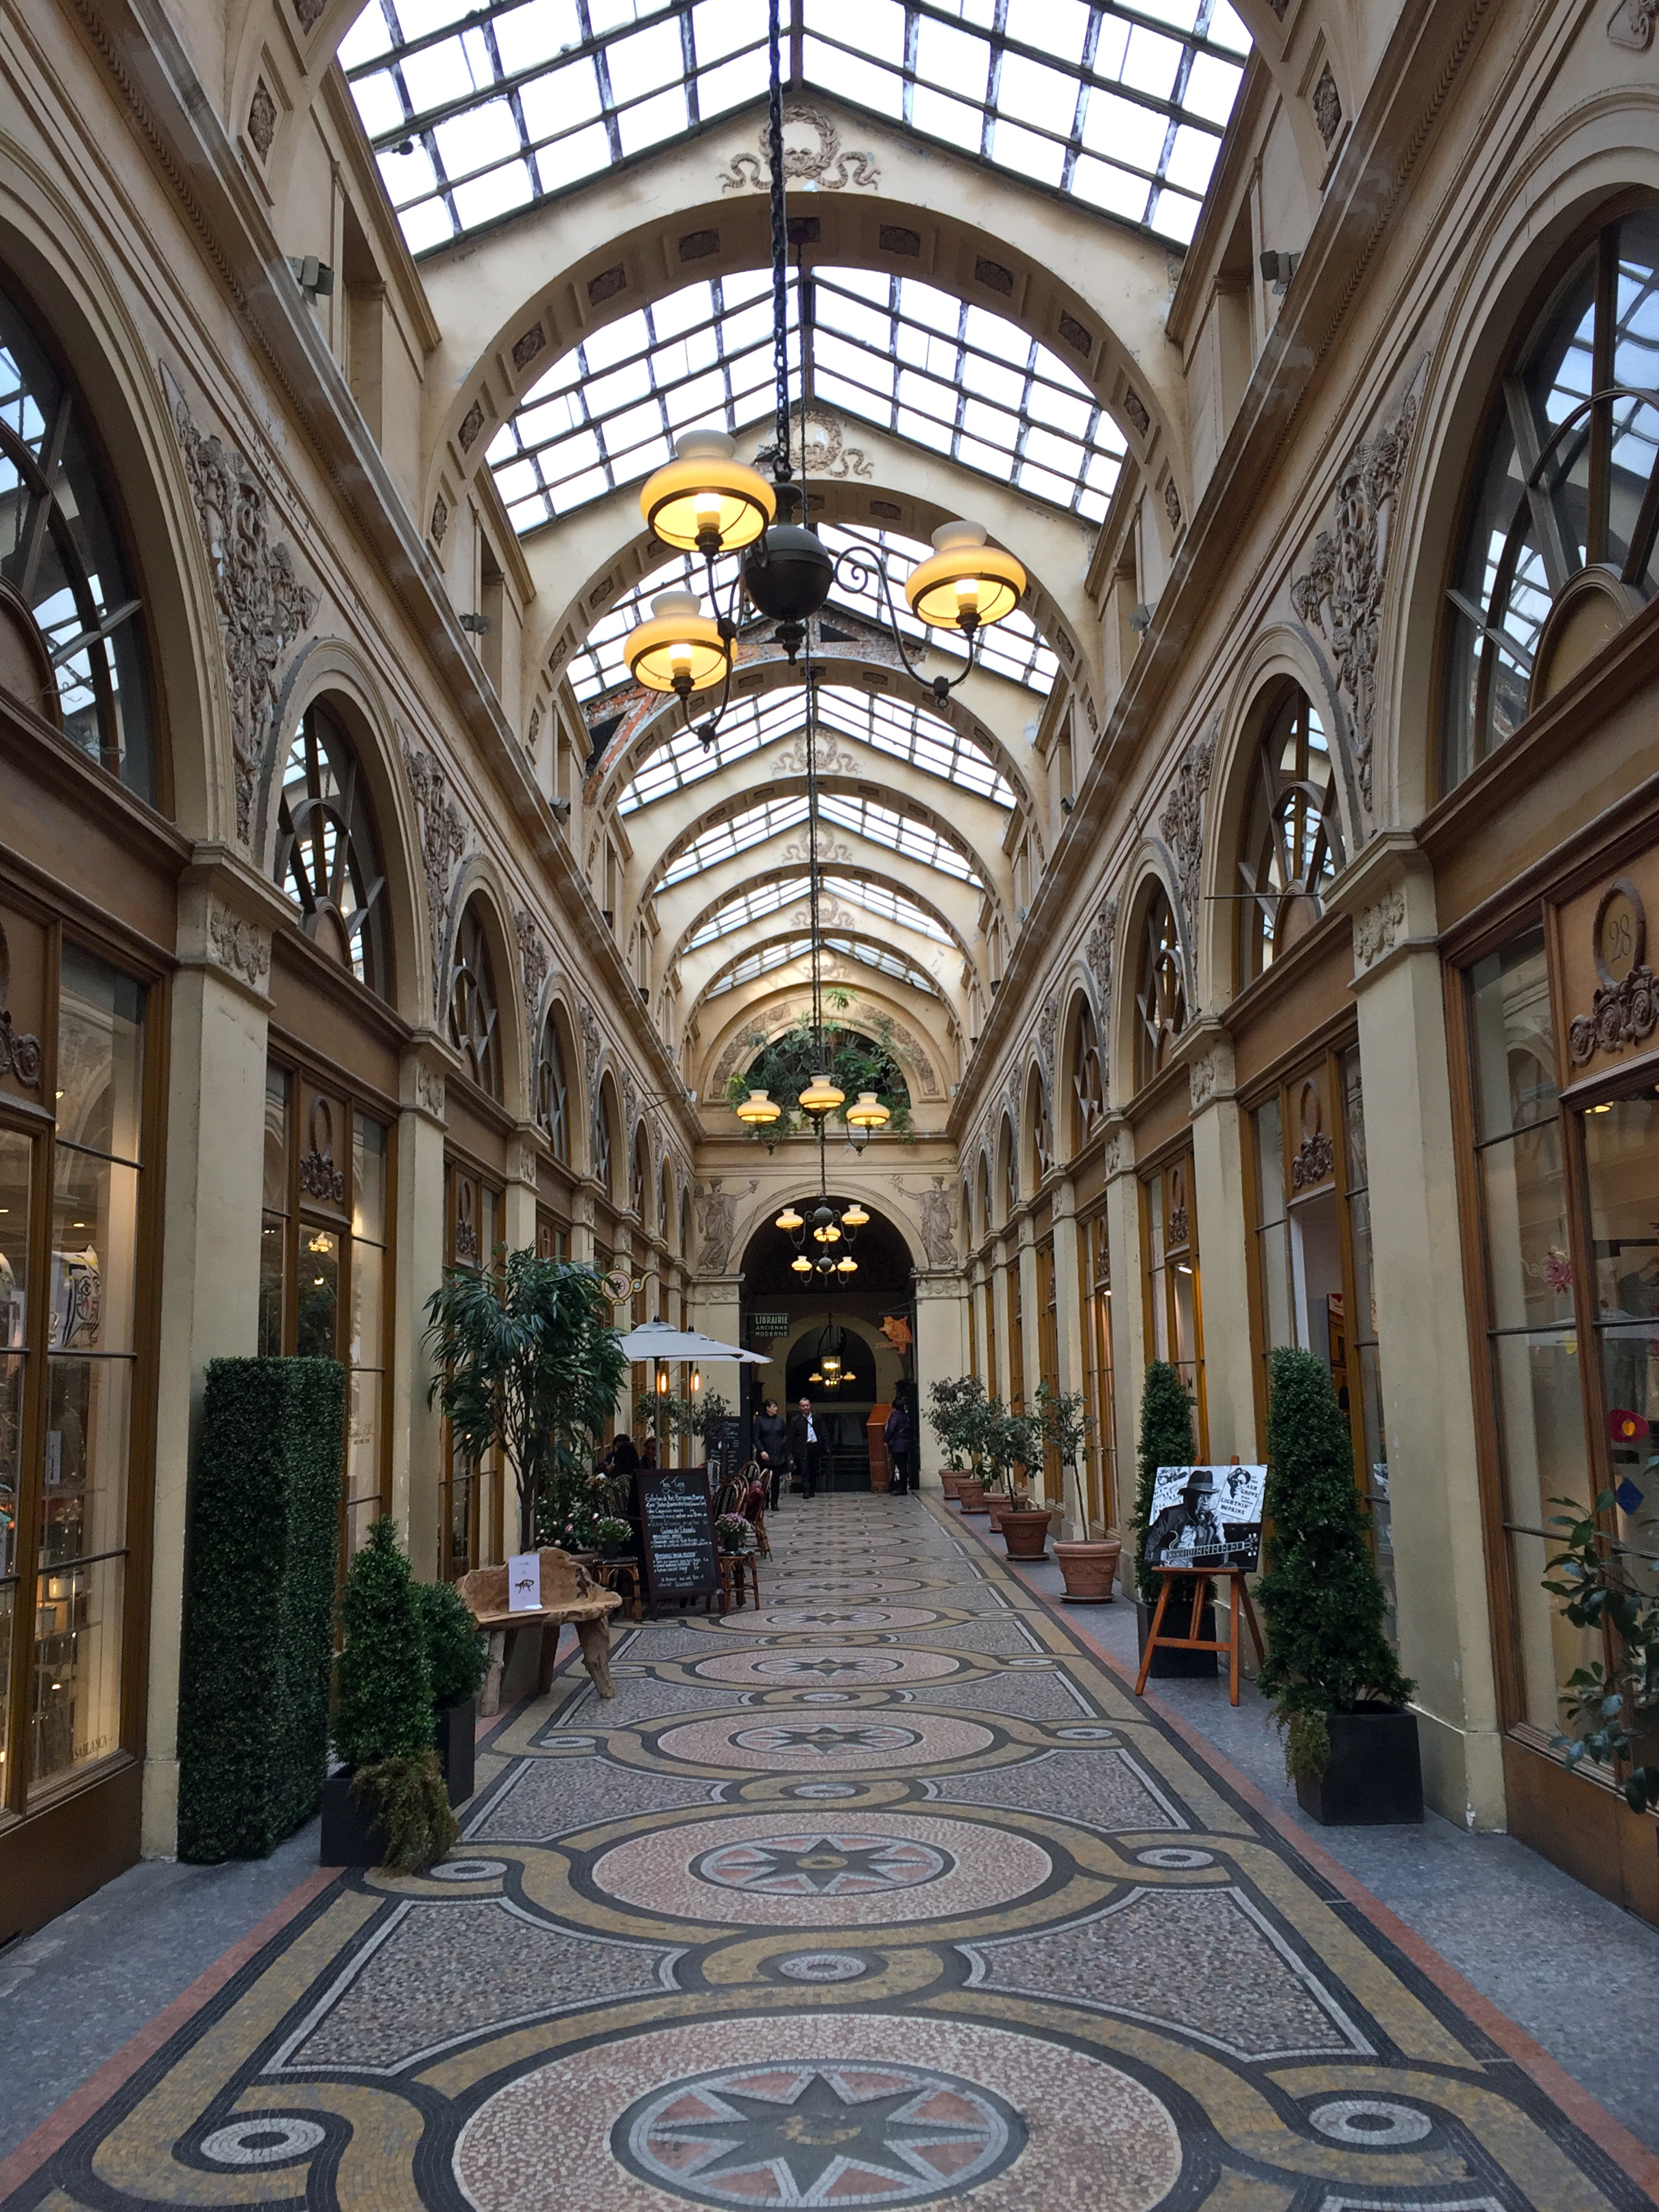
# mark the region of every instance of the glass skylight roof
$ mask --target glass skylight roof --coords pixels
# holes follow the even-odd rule
[[[784,690],[733,704],[724,719],[717,738],[706,749],[694,732],[683,729],[650,753],[617,801],[617,812],[625,815],[717,772],[731,762],[763,749],[800,728],[803,702],[798,690]]]
[[[708,987],[703,995],[707,998],[720,995],[806,956],[811,948],[810,938],[795,938],[763,947],[743,957]]]
[[[842,957],[858,961],[894,979],[902,981],[915,988],[938,996],[938,986],[934,979],[897,952],[856,939],[827,935],[823,942],[829,950]]]
[[[821,795],[820,811],[823,819],[980,889],[981,880],[960,850],[927,825],[911,821],[890,808],[866,800],[829,793]]]
[[[939,996],[937,981],[898,952],[857,939],[831,934],[823,939],[826,950],[840,957],[854,961],[931,995]],[[706,999],[716,997],[809,956],[811,939],[793,937],[746,954],[710,983],[702,995]]]
[[[661,878],[659,888],[666,889],[791,829],[805,826],[807,819],[806,799],[799,794],[786,799],[763,802],[705,830],[672,863]]]
[[[1073,370],[1006,318],[911,277],[837,267],[808,271],[815,298],[812,400],[836,407],[1042,501],[1097,521],[1103,518],[1125,447],[1117,429]],[[757,270],[696,282],[595,331],[559,358],[530,390],[487,449],[499,492],[520,534],[642,477],[671,458],[674,439],[690,427],[719,427],[732,434],[769,418],[775,404],[769,275]],[[798,356],[798,279],[789,282],[792,358]]]
[[[916,564],[931,556],[932,548],[890,531],[856,527],[824,521],[817,526],[821,540],[834,556],[848,550],[878,555],[889,575],[893,614],[907,638],[927,639],[935,649],[960,660],[966,654],[958,632],[943,629],[929,629],[911,615],[903,598],[903,586]],[[1051,690],[1059,663],[1029,617],[1018,610],[980,632],[978,665],[1046,696]],[[859,578],[850,563],[837,580],[828,614],[838,604],[874,622],[885,622],[885,610],[878,583],[872,575]]]
[[[338,51],[410,249],[417,253],[589,179],[765,93],[766,0],[370,0]],[[1249,47],[1248,33],[1225,0],[1048,1],[1015,9],[1007,0],[788,0],[787,38],[807,82],[1022,177],[1183,241],[1190,238]]]
[[[821,896],[857,905],[890,922],[901,925],[943,945],[953,943],[949,932],[921,905],[898,890],[831,870],[822,872]],[[725,900],[684,941],[684,950],[690,951],[807,897],[807,878],[804,872],[759,884]]]

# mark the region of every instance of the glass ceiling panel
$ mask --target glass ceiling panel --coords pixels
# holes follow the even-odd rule
[[[712,999],[803,957],[810,951],[811,939],[800,937],[765,947],[744,957],[708,986],[704,996]]]
[[[945,945],[953,943],[949,933],[920,904],[884,885],[826,871],[822,878],[824,894],[857,905],[886,921],[902,925]]]
[[[824,522],[817,525],[821,539],[834,556],[846,551],[871,552],[881,557],[890,580],[893,611],[902,632],[908,638],[925,640],[935,649],[960,660],[966,654],[958,632],[941,629],[930,631],[910,613],[903,597],[903,586],[916,564],[931,556],[933,549],[894,532]],[[1028,617],[1018,610],[980,634],[978,665],[1047,696],[1051,690],[1059,662]],[[877,580],[854,578],[849,566],[836,586],[831,608],[838,604],[873,622],[885,623],[885,610]]]
[[[896,951],[875,946],[860,939],[829,935],[823,939],[827,948],[842,957],[858,961],[889,976],[933,995],[939,995],[936,981]]]
[[[691,951],[735,931],[752,921],[762,919],[807,896],[807,877],[803,873],[759,885],[727,899],[685,942],[685,950]]]
[[[338,52],[410,247],[417,253],[583,181],[764,94],[766,0],[370,0]],[[789,0],[788,49],[808,82],[1018,176],[1184,242],[1190,238],[1249,49],[1248,33],[1226,0],[1140,0],[1140,5],[1059,0],[1016,9],[1008,0]]]
[[[808,817],[805,797],[799,795],[781,800],[767,800],[706,830],[689,845],[662,876],[659,888],[667,889],[778,835],[805,824]]]
[[[1059,358],[1005,318],[912,278],[853,269],[808,270],[815,305],[812,397],[1038,500],[1095,521],[1103,519],[1125,448],[1119,432],[1081,380]],[[719,427],[732,434],[770,418],[774,398],[769,276],[752,270],[694,283],[605,326],[562,355],[533,386],[487,448],[489,463],[514,528],[521,534],[644,477],[671,457],[674,439],[690,427]],[[798,277],[788,282],[792,359],[799,370]]]
[[[820,809],[823,819],[980,889],[982,882],[961,851],[927,825],[911,821],[892,810],[872,802],[829,793],[821,796]]]
[[[950,945],[953,941],[949,933],[927,909],[901,892],[833,871],[824,871],[821,878],[823,896],[857,905],[890,922],[903,926],[940,944]],[[808,879],[804,872],[758,885],[726,899],[685,941],[684,951],[692,951],[806,897]]]
[[[799,729],[802,702],[799,692],[785,690],[735,704],[725,718],[716,740],[706,749],[694,732],[683,730],[651,752],[617,801],[617,812],[625,815],[715,773],[732,761],[767,747]]]
[[[839,936],[825,936],[825,949],[936,998],[939,994],[935,980],[899,953],[859,939]],[[811,940],[795,937],[747,954],[711,982],[703,995],[707,999],[720,995],[809,956]]]

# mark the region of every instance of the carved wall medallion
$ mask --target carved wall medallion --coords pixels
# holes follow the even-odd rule
[[[1361,912],[1353,924],[1353,945],[1356,966],[1361,969],[1369,969],[1384,953],[1392,949],[1406,921],[1404,888],[1396,885]]]
[[[1607,35],[1613,45],[1632,51],[1646,51],[1652,43],[1656,16],[1659,12],[1659,0],[1620,0],[1607,23]]]
[[[1148,436],[1151,426],[1149,412],[1136,390],[1131,386],[1125,389],[1122,404],[1125,412],[1136,432],[1144,440]]]
[[[578,999],[578,1016],[582,1041],[584,1071],[590,1095],[597,1096],[597,1078],[602,1051],[602,1037],[596,1015],[591,1005],[584,999]]]
[[[25,1088],[39,1088],[44,1071],[43,1050],[39,1037],[18,1030],[7,1006],[10,978],[9,951],[3,929],[0,927],[0,1076],[11,1075]]]
[[[1332,72],[1328,64],[1322,70],[1311,95],[1311,104],[1315,118],[1322,143],[1328,152],[1343,120],[1341,100]]]
[[[1646,960],[1646,921],[1644,904],[1635,884],[1622,877],[1607,884],[1598,902],[1592,927],[1592,952],[1598,981],[1589,1015],[1574,1017],[1568,1027],[1569,1055],[1575,1066],[1585,1066],[1598,1052],[1616,1052],[1628,1044],[1645,1042],[1659,1025],[1659,981]]]
[[[533,753],[538,739],[542,720],[542,706],[538,701],[532,708],[527,727],[526,737],[526,748]]]
[[[450,510],[447,503],[441,494],[435,497],[431,516],[429,532],[434,546],[441,547],[450,517]]]
[[[1195,1115],[1207,1106],[1222,1086],[1225,1071],[1224,1053],[1218,1048],[1205,1053],[1189,1065],[1189,1110]]]
[[[586,289],[590,306],[598,306],[627,289],[629,281],[625,266],[614,265],[599,272],[588,282]]]
[[[537,1049],[537,1017],[550,966],[549,951],[535,919],[527,910],[519,910],[514,917],[520,952],[526,1025],[526,1035],[532,1060]]]
[[[1105,900],[1084,945],[1082,957],[1094,988],[1094,1012],[1103,1054],[1109,1036],[1113,981],[1113,952],[1117,910],[1115,899]]]
[[[1182,757],[1171,793],[1159,820],[1159,829],[1175,861],[1178,895],[1190,944],[1194,939],[1203,848],[1203,802],[1213,763],[1214,737],[1208,734],[1192,741]]]
[[[879,170],[871,154],[842,149],[837,130],[824,111],[797,100],[788,100],[783,108],[785,179],[829,191],[854,187],[874,188],[879,185]],[[719,177],[723,192],[770,188],[769,131],[763,130],[758,158],[747,151],[737,154]]]
[[[262,77],[257,83],[250,106],[247,125],[248,135],[262,161],[267,158],[274,138],[278,118],[276,102]]]
[[[1004,265],[984,256],[975,259],[974,274],[975,280],[1002,296],[1012,296],[1015,283],[1014,273]]]
[[[273,724],[278,692],[277,671],[288,651],[314,618],[318,598],[299,580],[289,548],[271,538],[270,503],[264,489],[240,451],[197,428],[184,396],[173,388],[173,420],[211,568],[230,694],[230,721],[234,763],[237,838],[249,843],[259,773]]]
[[[1353,448],[1339,479],[1334,529],[1318,532],[1306,572],[1291,581],[1291,598],[1299,619],[1330,641],[1340,685],[1351,704],[1356,763],[1366,805],[1371,803],[1371,726],[1375,697],[1375,672],[1388,558],[1391,543],[1393,504],[1402,477],[1419,407],[1414,391],[1406,399],[1395,421],[1369,444],[1363,441]]]
[[[217,965],[255,989],[259,988],[270,969],[271,956],[270,933],[216,901],[210,904],[207,918],[207,935],[211,955]]]
[[[1054,1084],[1060,1006],[1059,992],[1056,988],[1049,993],[1042,1006],[1036,1025],[1036,1038],[1038,1054],[1045,1080],[1052,1094]]]
[[[1182,509],[1178,489],[1173,477],[1165,480],[1163,489],[1163,499],[1168,520],[1172,531],[1179,532],[1182,525]]]
[[[416,804],[421,834],[429,936],[433,959],[434,1006],[441,1015],[447,1000],[443,960],[453,872],[466,850],[464,819],[448,795],[447,772],[433,755],[413,748],[405,738],[402,745],[403,756]]]
[[[813,480],[873,477],[872,464],[861,448],[846,444],[845,427],[838,417],[819,408],[806,409],[803,423],[800,409],[796,410],[796,433],[803,455],[802,473]]]
[[[307,1195],[337,1206],[343,1206],[346,1201],[346,1179],[343,1170],[336,1166],[332,1157],[333,1115],[326,1101],[319,1097],[313,1102],[310,1119],[311,1147],[300,1158],[298,1170],[300,1188]]]
[[[295,14],[302,32],[309,32],[320,19],[328,0],[295,0]]]
[[[720,250],[720,240],[719,230],[709,228],[695,231],[681,236],[678,241],[678,257],[683,263],[717,255]]]
[[[476,441],[483,428],[484,417],[483,404],[481,398],[476,398],[460,422],[458,432],[458,440],[463,453],[468,452]]]
[[[1080,356],[1086,357],[1092,352],[1094,342],[1093,334],[1076,319],[1065,312],[1059,317],[1058,330],[1061,339]]]
[[[727,1271],[731,1244],[735,1232],[736,1195],[724,1189],[723,1178],[717,1177],[698,1187],[698,1208],[699,1267],[702,1273],[720,1274]],[[749,1188],[752,1191],[757,1185],[752,1181]]]
[[[1295,1190],[1308,1190],[1330,1179],[1334,1173],[1335,1156],[1334,1143],[1322,1127],[1323,1097],[1321,1083],[1310,1077],[1303,1081],[1298,1104],[1298,1123],[1302,1139],[1291,1161],[1291,1183]]]
[[[443,1075],[421,1060],[415,1066],[414,1084],[416,1105],[440,1121],[445,1118],[445,1088]]]
[[[538,1183],[539,1161],[535,1147],[528,1143],[520,1143],[509,1148],[507,1155],[507,1172],[510,1178],[534,1188]]]
[[[894,225],[883,225],[878,231],[878,244],[881,251],[903,258],[920,258],[922,240],[919,233],[907,227]]]
[[[1102,1164],[1103,1176],[1109,1180],[1125,1171],[1128,1164],[1123,1138],[1119,1134],[1114,1134],[1106,1140],[1103,1147]]]
[[[544,325],[538,321],[520,337],[512,346],[511,358],[515,368],[521,371],[544,349],[547,343]]]

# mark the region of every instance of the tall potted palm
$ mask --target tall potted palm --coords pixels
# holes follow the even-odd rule
[[[1036,1418],[1045,1444],[1053,1448],[1060,1468],[1062,1486],[1070,1476],[1076,1503],[1078,1537],[1054,1542],[1054,1553],[1063,1571],[1065,1601],[1075,1603],[1104,1603],[1113,1601],[1113,1586],[1121,1549],[1121,1540],[1112,1535],[1096,1540],[1090,1536],[1087,1498],[1082,1465],[1083,1454],[1093,1421],[1081,1392],[1061,1392],[1044,1381],[1038,1384]]]
[[[588,1477],[594,1443],[611,1416],[628,1364],[601,1277],[586,1264],[539,1257],[528,1248],[509,1253],[501,1271],[452,1269],[428,1301],[426,1339],[438,1369],[428,1394],[450,1422],[455,1443],[476,1464],[498,1447],[512,1466],[517,1486],[519,1550],[533,1549],[540,1522],[556,1518]]]

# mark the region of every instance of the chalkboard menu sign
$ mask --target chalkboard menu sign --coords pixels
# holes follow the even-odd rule
[[[635,1500],[643,1540],[643,1556],[648,1601],[653,1619],[663,1600],[677,1605],[691,1597],[719,1595],[720,1583],[708,1478],[702,1469],[641,1470],[635,1475]]]
[[[731,1416],[708,1422],[702,1440],[710,1483],[716,1486],[736,1472],[741,1462],[743,1424],[738,1417]]]

